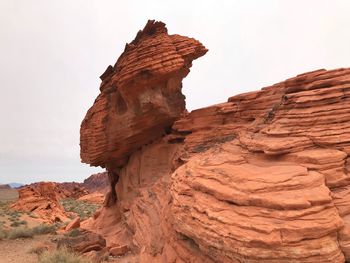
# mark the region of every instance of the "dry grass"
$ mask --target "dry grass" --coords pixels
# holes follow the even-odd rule
[[[65,248],[60,248],[60,249],[53,251],[44,251],[39,257],[39,263],[91,263],[91,261],[80,256],[72,252],[71,252]]]
[[[27,227],[17,227],[8,231],[7,236],[8,239],[26,238],[32,238],[34,234],[32,229],[31,229]]]
[[[1,226],[0,228],[0,240],[6,239],[7,237],[7,233]]]
[[[33,228],[33,233],[36,235],[51,234],[55,234],[56,232],[56,226],[54,225],[45,224],[41,224]]]

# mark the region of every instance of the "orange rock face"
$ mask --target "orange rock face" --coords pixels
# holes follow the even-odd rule
[[[182,85],[181,81],[189,72],[193,60],[205,54],[207,50],[201,43],[193,39],[177,35],[168,35],[165,25],[161,22],[149,21],[143,30],[138,33],[135,39],[131,43],[126,45],[125,50],[113,67],[109,66],[106,71],[101,77],[102,81],[100,88],[101,92],[88,112],[82,123],[80,133],[81,157],[82,161],[91,165],[105,167],[109,165],[116,167],[121,167],[126,164],[128,158],[134,151],[160,137],[170,128],[173,123],[185,111],[185,104],[184,97],[181,92]]]
[[[320,70],[303,74],[255,92],[246,93],[229,98],[228,102],[197,110],[183,116],[177,115],[170,131],[166,135],[150,140],[136,140],[134,145],[124,137],[150,138],[148,129],[138,130],[142,135],[135,135],[134,127],[139,127],[140,118],[133,118],[131,123],[104,121],[102,126],[90,126],[85,130],[85,119],[82,126],[82,140],[92,140],[96,151],[88,151],[82,146],[82,160],[91,164],[112,167],[121,167],[117,186],[118,202],[115,206],[101,209],[94,217],[82,223],[81,227],[97,232],[105,238],[111,251],[116,248],[124,248],[134,255],[135,262],[336,262],[350,261],[350,181],[349,177],[350,113],[350,69]],[[152,86],[144,79],[138,89],[147,92]],[[87,133],[105,135],[105,140],[85,137]],[[153,111],[154,120],[162,124],[162,113]],[[121,60],[129,71],[136,66],[132,62]],[[135,61],[144,59],[143,53],[135,54]],[[131,87],[130,92],[125,95],[139,98]],[[87,152],[94,153],[95,159],[84,157]],[[122,144],[116,151],[106,146],[112,144],[116,146]],[[160,31],[146,36],[157,39]],[[121,78],[125,89],[130,85]],[[144,41],[137,37],[139,46]],[[122,134],[119,140],[114,134]],[[128,106],[126,111],[134,112]]]
[[[84,181],[81,185],[91,193],[98,192],[102,193],[106,193],[107,192],[109,188],[109,184],[107,172],[102,172],[104,173],[100,173],[94,174],[90,176],[86,179]]]
[[[78,183],[66,183],[44,182],[39,182],[24,186],[19,189],[19,198],[16,203],[11,206],[13,209],[25,212],[30,212],[35,215],[39,219],[49,223],[58,222],[63,222],[69,220],[68,216],[59,202],[59,200],[66,198],[78,198],[82,196],[88,195],[88,191]]]
[[[19,190],[19,199],[10,207],[13,209],[25,212],[31,212],[40,219],[46,222],[52,223],[57,222],[63,222],[69,220],[68,216],[64,213],[64,208],[60,205],[59,200],[61,197],[62,192],[57,185],[57,183],[49,182],[41,182],[22,187]]]

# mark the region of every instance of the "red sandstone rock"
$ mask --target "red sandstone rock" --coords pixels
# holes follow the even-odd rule
[[[57,247],[66,247],[80,253],[86,253],[92,251],[99,251],[104,250],[106,246],[106,242],[104,238],[97,234],[84,230],[86,231],[81,231],[78,236],[74,237],[65,237],[60,239],[57,243]]]
[[[80,201],[84,201],[88,202],[102,205],[104,201],[105,197],[106,196],[102,193],[96,192],[89,194],[83,196],[77,199]]]
[[[105,167],[110,164],[113,168],[125,165],[130,155],[144,145],[162,136],[171,126],[176,119],[180,117],[185,109],[184,97],[181,92],[182,85],[181,81],[189,72],[193,60],[205,54],[207,50],[201,43],[193,39],[177,35],[168,35],[166,27],[162,22],[149,21],[144,29],[138,33],[135,39],[131,43],[126,45],[125,50],[113,67],[109,66],[106,71],[101,77],[102,81],[100,88],[101,92],[88,112],[82,123],[80,134],[81,157],[82,161],[91,165]]]
[[[65,221],[69,220],[69,216],[59,202],[61,199],[68,198],[77,198],[88,194],[88,191],[78,183],[65,183],[43,182],[39,182],[24,186],[19,189],[19,199],[11,206],[13,209],[25,212],[30,212],[36,215],[38,219],[48,222],[52,223],[58,221]]]
[[[80,218],[79,216],[77,217],[70,222],[65,228],[66,231],[71,231],[73,229],[79,228],[80,226]]]
[[[109,247],[118,246],[129,247],[139,262],[343,262],[350,259],[350,186],[349,166],[350,140],[350,69],[320,70],[303,74],[255,92],[246,93],[229,98],[228,102],[193,111],[180,117],[179,108],[183,109],[183,101],[177,100],[180,106],[167,125],[177,119],[169,133],[161,138],[159,132],[164,126],[163,112],[153,110],[150,126],[139,128],[150,116],[146,114],[138,118],[120,117],[135,114],[130,108],[132,98],[138,100],[149,93],[155,96],[151,87],[159,74],[153,73],[146,77],[139,76],[143,64],[153,64],[154,60],[142,52],[131,52],[140,47],[163,56],[164,46],[149,44],[171,36],[166,35],[160,24],[148,24],[118,61],[116,68],[111,66],[102,77],[101,93],[82,124],[81,136],[81,152],[83,161],[91,164],[112,167],[121,167],[117,186],[118,202],[115,206],[104,208],[94,217],[82,223],[82,227],[95,231],[105,238]],[[119,87],[124,98],[128,98],[128,106],[111,113],[109,101],[118,101]],[[111,83],[116,83],[110,92],[118,98],[107,100],[104,94]],[[168,93],[159,95],[158,101],[166,100]],[[151,136],[148,129],[152,126],[157,136]],[[168,68],[159,66],[158,71],[167,72]],[[123,70],[115,70],[123,64]]]
[[[102,172],[104,173],[100,173],[94,174],[90,176],[86,179],[84,181],[81,185],[91,193],[98,192],[103,193],[107,193],[109,189],[109,184],[107,172]]]
[[[109,251],[112,256],[121,256],[127,253],[128,249],[128,246],[124,245],[122,246],[118,246],[110,248],[110,250]]]
[[[85,188],[83,184],[74,182],[67,182],[63,183],[56,183],[58,188],[59,188],[60,196],[62,198],[72,198],[76,199],[85,195],[89,194],[89,191]]]
[[[10,207],[13,209],[25,212],[30,212],[36,215],[38,218],[50,223],[67,221],[68,218],[59,202],[62,192],[56,183],[48,182],[41,182],[22,187],[19,190],[19,199]]]

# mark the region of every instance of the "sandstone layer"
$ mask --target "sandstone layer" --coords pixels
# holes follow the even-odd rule
[[[155,43],[161,39],[183,56],[162,23],[149,22],[122,55],[115,66],[102,75],[101,93],[83,121],[81,131],[81,154],[83,162],[109,168],[119,167],[119,181],[117,185],[118,203],[112,207],[102,209],[93,218],[81,223],[82,227],[96,232],[104,237],[108,248],[119,256],[127,253],[135,255],[135,262],[343,262],[350,259],[350,183],[349,168],[350,138],[350,69],[321,70],[305,73],[263,89],[231,97],[224,103],[185,113],[183,97],[178,100],[173,98],[173,105],[165,112],[152,106],[152,111],[135,110],[146,93],[157,97],[157,103],[166,101],[173,90],[180,97],[179,81],[188,73],[187,63],[181,65],[186,74],[175,71],[177,88],[168,90],[159,80],[160,73],[141,74],[140,68],[158,64],[157,70],[167,72],[167,64],[157,62],[165,56],[163,46]],[[204,54],[206,50],[199,42],[183,37],[176,36],[188,50],[191,59]],[[116,112],[111,109],[111,105],[122,105],[123,111]],[[117,104],[112,94],[119,98],[119,91],[124,99]],[[163,91],[155,96],[153,83]],[[166,80],[175,73],[167,73],[160,78]],[[142,46],[142,52],[133,52]],[[159,56],[149,56],[149,51]],[[149,99],[150,105],[155,105],[153,100]]]
[[[11,205],[11,208],[19,211],[32,213],[34,216],[43,221],[51,223],[68,221],[69,219],[59,201],[64,193],[57,185],[57,183],[49,182],[41,182],[25,186],[19,189],[19,199],[15,203]]]
[[[181,81],[189,72],[193,60],[205,54],[207,50],[201,43],[193,39],[177,35],[168,35],[165,24],[161,22],[149,21],[143,30],[138,33],[135,39],[131,43],[126,45],[125,50],[113,67],[109,66],[101,76],[102,82],[100,88],[101,92],[88,112],[81,126],[80,141],[82,161],[91,165],[105,167],[110,165],[109,169],[121,167],[125,165],[130,155],[145,144],[149,143],[163,135],[171,126],[175,120],[179,118],[185,109],[184,97],[181,91],[182,85]]]
[[[109,188],[109,184],[107,172],[103,172],[101,173],[94,174],[85,179],[84,182],[82,184],[83,187],[89,191],[89,193],[99,192],[101,193],[105,193],[107,192]]]

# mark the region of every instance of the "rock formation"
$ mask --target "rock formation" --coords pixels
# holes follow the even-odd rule
[[[93,174],[83,181],[82,186],[86,189],[91,193],[97,192],[104,193],[108,192],[109,186],[108,177],[107,172],[103,172],[101,173]]]
[[[44,182],[40,182],[27,185],[22,187],[18,190],[19,194],[19,198],[15,203],[11,205],[12,209],[24,212],[29,212],[35,215],[39,219],[49,223],[62,222],[69,220],[67,213],[64,210],[59,201],[65,198],[72,198],[76,199],[83,196],[88,195],[89,192],[79,183],[66,183]]]
[[[196,40],[168,34],[164,24],[150,21],[127,48],[114,67],[109,67],[102,76],[101,93],[83,121],[81,129],[81,157],[84,162],[112,169],[118,168],[119,181],[116,187],[119,202],[114,206],[104,208],[88,221],[82,222],[81,226],[105,237],[109,251],[121,256],[128,252],[135,255],[135,262],[342,262],[350,259],[350,187],[349,164],[350,142],[350,69],[319,70],[303,74],[255,92],[246,93],[229,98],[228,102],[193,111],[189,113],[184,112],[184,98],[181,94],[181,80],[188,72],[191,60],[205,53],[206,49]]]
[[[160,137],[169,129],[175,120],[179,118],[185,109],[184,97],[181,91],[182,85],[181,81],[189,72],[193,60],[205,54],[207,50],[201,43],[193,39],[177,35],[168,35],[167,30],[164,23],[160,22],[149,21],[143,30],[139,31],[135,39],[131,43],[126,45],[124,52],[113,67],[109,66],[106,71],[101,77],[102,82],[100,88],[101,92],[88,112],[81,126],[81,136],[80,140],[82,161],[91,165],[105,167],[111,169],[121,167],[125,165],[130,155],[144,145]]]
[[[19,199],[13,204],[11,206],[12,209],[24,212],[30,212],[38,218],[46,222],[50,222],[51,223],[68,221],[69,219],[59,201],[62,196],[63,192],[57,185],[57,183],[49,182],[41,182],[25,186],[19,189]]]

